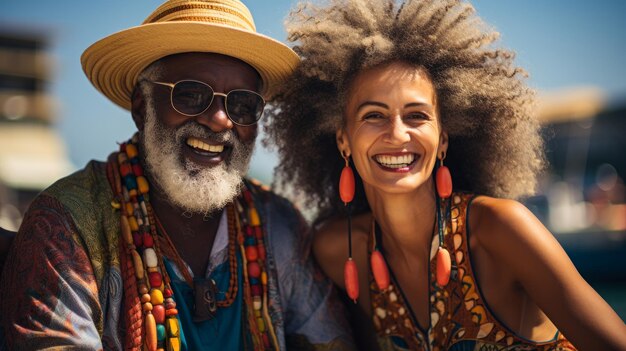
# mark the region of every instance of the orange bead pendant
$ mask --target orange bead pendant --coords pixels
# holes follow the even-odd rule
[[[145,317],[145,346],[148,351],[156,351],[157,347],[157,341],[156,322],[154,317],[151,313],[147,313]]]
[[[359,290],[358,273],[356,264],[351,257],[346,261],[344,268],[344,278],[346,291],[350,299],[355,303],[358,298],[359,294]]]
[[[445,287],[448,283],[450,278],[451,266],[451,259],[448,250],[440,246],[437,253],[436,268],[436,276],[437,284],[441,287]]]
[[[436,186],[438,194],[441,198],[447,198],[451,196],[452,192],[452,181],[450,172],[448,167],[442,165],[437,169],[436,176]]]
[[[354,174],[350,166],[345,166],[341,173],[339,184],[339,191],[341,200],[346,204],[352,201],[354,197],[355,191],[355,181]]]
[[[389,287],[390,283],[389,272],[385,261],[383,256],[380,251],[376,250],[372,254],[370,258],[371,268],[375,280],[377,285],[380,290],[385,290]]]

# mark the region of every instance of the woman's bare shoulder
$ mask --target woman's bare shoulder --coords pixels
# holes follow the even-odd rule
[[[313,251],[317,261],[329,277],[339,285],[343,285],[343,265],[348,256],[348,218],[333,218],[324,222],[316,228],[313,241]],[[353,256],[358,262],[361,256],[367,256],[367,246],[369,227],[371,224],[371,215],[369,212],[352,217],[352,246]]]

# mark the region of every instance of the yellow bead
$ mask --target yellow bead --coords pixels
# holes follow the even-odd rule
[[[259,216],[255,208],[250,208],[249,211],[250,225],[253,226],[258,226],[260,225],[260,221]]]
[[[261,281],[262,285],[267,285],[267,275],[265,271],[263,271],[261,275]]]
[[[126,153],[128,156],[128,158],[132,158],[131,159],[137,156],[138,154],[137,148],[132,144],[127,144],[126,147]]]
[[[176,337],[180,336],[179,335],[179,328],[178,319],[174,317],[175,318],[167,318],[166,321],[166,327],[168,334],[168,335]]]
[[[128,216],[128,222],[132,231],[138,231],[139,229],[139,227],[136,218],[133,216]]]
[[[134,245],[133,237],[132,235],[130,226],[127,218],[126,215],[122,214],[121,217],[120,224],[123,237],[127,245]]]
[[[152,300],[150,300],[153,305],[158,305],[163,304],[163,299],[164,301],[163,295],[161,291],[157,289],[152,289],[150,293],[151,299]]]
[[[111,206],[115,209],[119,209],[121,208],[121,204],[115,200],[112,200],[111,202]]]
[[[261,333],[265,332],[265,323],[263,319],[261,318],[257,318],[257,323],[259,330]]]
[[[153,305],[149,302],[145,302],[143,305],[143,310],[144,312],[148,312],[152,311],[153,307]]]
[[[147,181],[145,177],[144,176],[140,176],[136,178],[139,190],[140,194],[144,194],[148,193],[149,189],[149,186]]]
[[[144,278],[144,270],[142,261],[140,256],[136,250],[132,250],[131,253],[135,270],[136,277],[139,281],[140,280]]]
[[[168,338],[167,349],[169,351],[180,351],[180,341],[179,337],[170,337],[172,338]]]
[[[133,207],[132,203],[128,202],[127,202],[125,206],[126,214],[129,216],[133,216],[134,210],[133,212]]]

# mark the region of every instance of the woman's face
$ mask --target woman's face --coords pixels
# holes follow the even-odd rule
[[[442,131],[437,112],[435,90],[431,81],[423,70],[401,62],[395,62],[361,72],[355,77],[348,92],[344,112],[345,126],[336,133],[339,150],[351,156],[358,172],[366,185],[390,193],[401,193],[414,191],[429,180],[437,158],[437,154],[447,150],[447,135]]]

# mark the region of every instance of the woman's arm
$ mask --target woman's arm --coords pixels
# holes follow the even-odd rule
[[[531,298],[570,341],[581,350],[626,350],[626,325],[612,309],[588,283],[582,278],[565,252],[554,237],[526,207],[515,201],[482,197],[477,201],[479,210],[477,221],[483,229],[478,237],[481,246],[506,267]]]

